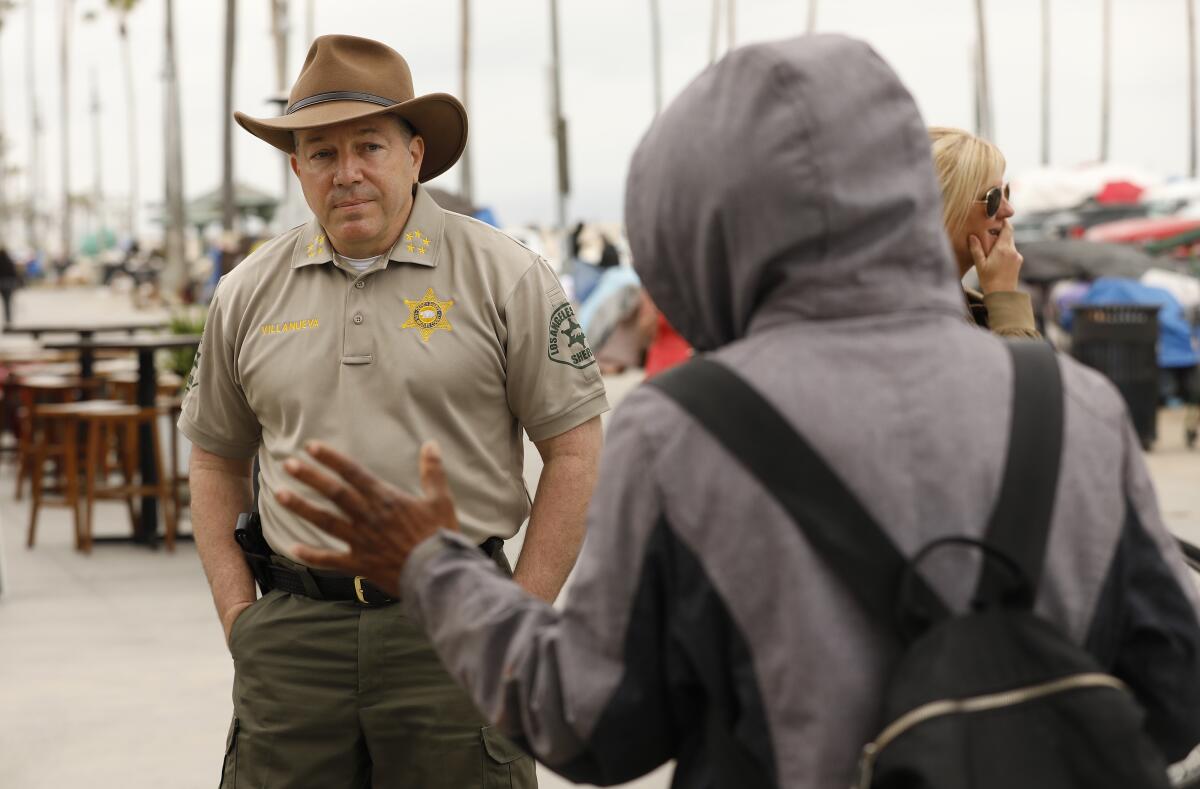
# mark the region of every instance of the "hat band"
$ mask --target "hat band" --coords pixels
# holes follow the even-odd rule
[[[300,100],[289,106],[284,115],[289,115],[306,107],[325,102],[347,100],[368,102],[384,106],[389,106],[400,103],[394,100],[368,93],[345,91],[337,91],[317,94]]]

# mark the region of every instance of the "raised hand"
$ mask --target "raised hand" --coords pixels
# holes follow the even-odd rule
[[[453,500],[436,443],[428,442],[421,447],[419,461],[421,483],[424,495],[418,498],[410,496],[377,477],[352,459],[318,442],[313,442],[305,447],[311,457],[334,473],[329,473],[294,458],[285,462],[284,467],[289,474],[314,489],[335,506],[335,511],[286,489],[278,491],[275,498],[281,505],[348,545],[348,551],[340,552],[308,546],[296,546],[293,553],[304,563],[367,578],[389,595],[398,596],[400,572],[412,551],[441,528],[459,530]]]
[[[981,240],[973,234],[968,239],[968,246],[973,259],[983,293],[1016,291],[1018,287],[1019,275],[1023,259],[1015,245],[1013,228],[1010,221],[1006,220],[999,236],[990,253],[985,256]]]

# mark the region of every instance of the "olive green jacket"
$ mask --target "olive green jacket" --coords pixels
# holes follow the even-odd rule
[[[997,292],[985,294],[964,287],[964,295],[966,300],[969,320],[999,336],[1008,337],[1040,339],[1041,336],[1036,327],[1030,298],[1028,294],[1016,291]]]

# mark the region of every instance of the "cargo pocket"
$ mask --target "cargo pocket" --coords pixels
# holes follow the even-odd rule
[[[493,727],[489,726],[480,729],[485,753],[485,789],[536,789],[535,762],[530,756]]]
[[[235,789],[236,785],[237,759],[237,743],[240,724],[238,718],[234,716],[228,733],[219,789]]]

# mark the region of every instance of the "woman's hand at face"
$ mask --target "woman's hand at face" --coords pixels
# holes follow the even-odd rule
[[[968,246],[979,278],[981,289],[985,295],[994,292],[1009,292],[1018,290],[1019,273],[1023,260],[1015,245],[1012,224],[1006,220],[998,238],[989,253],[985,254],[982,242],[975,234],[968,237]]]

